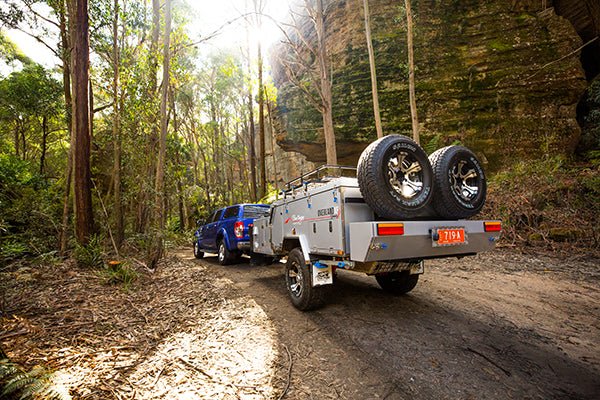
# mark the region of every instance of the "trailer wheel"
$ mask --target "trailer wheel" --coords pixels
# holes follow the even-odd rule
[[[195,258],[199,259],[203,258],[204,254],[204,252],[200,250],[200,248],[197,241],[194,241],[193,246],[193,251]]]
[[[432,196],[433,174],[431,166],[424,150],[414,140],[402,135],[388,135],[370,144],[363,152],[360,157],[357,168],[357,178],[362,195],[368,205],[381,217],[391,219],[405,219],[413,217],[428,204]]]
[[[407,293],[414,289],[417,284],[419,276],[416,274],[410,275],[408,271],[395,271],[397,272],[382,273],[375,276],[377,282],[383,290],[394,295],[402,295]]]
[[[288,255],[287,262],[285,266],[285,273],[286,285],[292,304],[298,309],[304,311],[312,310],[318,308],[324,304],[327,287],[313,287],[310,267],[305,262],[301,248],[294,248]]]
[[[432,153],[429,158],[434,174],[434,193],[432,204],[437,214],[444,219],[457,219],[468,218],[477,214],[483,206],[485,202],[487,186],[482,166],[473,152],[465,147],[461,146],[447,146]]]

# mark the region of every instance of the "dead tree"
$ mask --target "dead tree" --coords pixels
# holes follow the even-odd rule
[[[326,44],[326,10],[322,0],[304,0],[303,7],[304,12],[299,13],[291,10],[292,23],[284,25],[292,31],[288,33],[284,28],[285,39],[284,43],[287,47],[287,54],[279,59],[290,82],[300,90],[308,100],[322,115],[327,164],[337,165],[337,155],[332,112],[332,84],[330,75]],[[308,20],[314,31],[314,35],[304,31],[301,22]]]
[[[419,126],[417,112],[416,98],[415,91],[414,60],[413,39],[414,35],[413,30],[413,21],[411,7],[411,0],[405,0],[406,15],[407,23],[407,36],[408,58],[408,66],[409,74],[408,78],[409,82],[409,101],[410,105],[413,139],[418,143],[420,142],[419,133]]]
[[[377,137],[382,139],[383,135],[378,95],[378,90],[374,50],[372,42],[369,4],[369,0],[363,0],[366,39],[369,58],[372,92],[373,108]]]

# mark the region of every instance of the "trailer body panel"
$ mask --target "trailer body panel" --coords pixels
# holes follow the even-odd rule
[[[444,220],[445,221],[380,221],[358,222],[349,224],[350,259],[359,262],[428,259],[452,256],[471,255],[484,251],[492,250],[501,232],[484,232],[484,221],[459,220],[453,221]],[[453,230],[462,229],[465,235],[462,243],[447,245],[439,245],[435,239],[435,234],[440,229],[446,229]],[[377,231],[377,225],[384,224],[401,224],[405,232],[401,235],[379,235]]]

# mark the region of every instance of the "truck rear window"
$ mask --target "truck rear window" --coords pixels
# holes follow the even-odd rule
[[[224,211],[223,219],[234,218],[234,217],[237,218],[239,211],[239,206],[234,206],[227,208],[225,212]]]
[[[257,218],[268,215],[270,207],[266,206],[248,205],[244,207],[243,214],[243,218]]]

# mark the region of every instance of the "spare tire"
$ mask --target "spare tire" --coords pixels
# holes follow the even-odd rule
[[[434,192],[432,205],[438,215],[445,219],[459,219],[468,218],[477,214],[481,209],[485,202],[487,187],[485,176],[481,164],[473,152],[466,147],[453,145],[442,148],[431,154],[429,158],[434,174]]]
[[[357,166],[357,176],[360,189],[364,199],[379,217],[390,219],[408,219],[417,216],[421,210],[425,208],[431,199],[432,194],[433,176],[432,169],[426,154],[420,146],[410,138],[400,135],[388,135],[370,144],[362,153]]]

